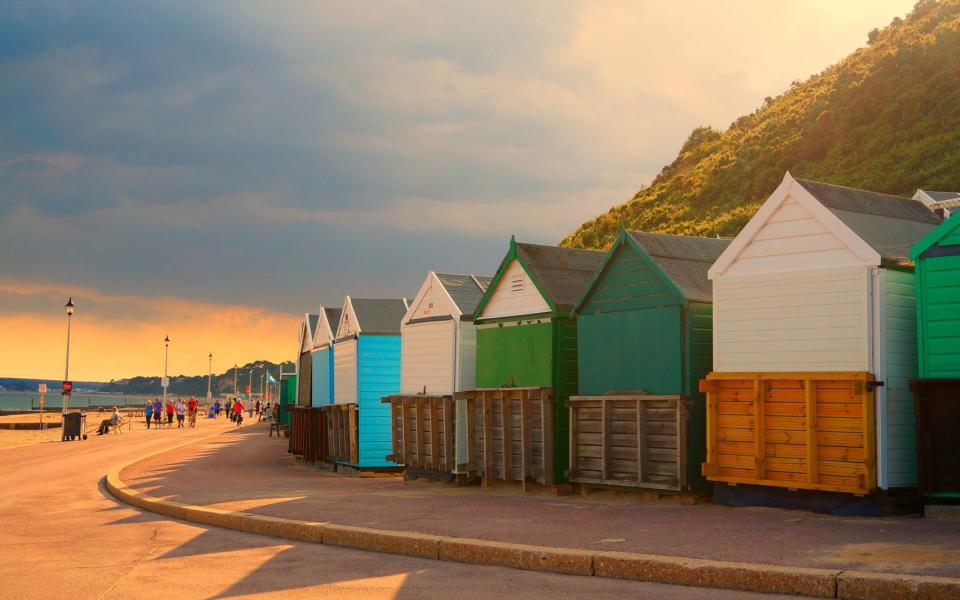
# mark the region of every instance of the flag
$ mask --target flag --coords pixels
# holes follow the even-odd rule
[[[270,383],[274,384],[277,382],[276,381],[272,375],[272,374],[268,372],[267,374],[267,378]]]

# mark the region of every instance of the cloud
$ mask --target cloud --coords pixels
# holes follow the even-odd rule
[[[5,346],[17,350],[4,355],[4,374],[8,376],[51,377],[63,368],[66,318],[62,307],[69,295],[78,307],[72,320],[71,377],[82,380],[101,380],[162,372],[163,338],[170,335],[170,374],[197,374],[207,372],[207,354],[212,352],[220,371],[235,363],[243,364],[254,359],[289,360],[296,352],[297,316],[242,305],[204,302],[173,296],[112,295],[95,288],[41,281],[0,280],[0,328],[4,333]]]

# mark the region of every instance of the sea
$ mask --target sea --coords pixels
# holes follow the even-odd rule
[[[79,392],[70,396],[68,408],[85,408],[102,406],[107,407],[117,406],[118,408],[141,406],[148,400],[152,400],[154,396],[129,395]],[[36,392],[22,392],[0,391],[0,411],[27,411],[40,409],[40,395]],[[45,394],[44,409],[48,411],[62,411],[62,396],[57,392]]]

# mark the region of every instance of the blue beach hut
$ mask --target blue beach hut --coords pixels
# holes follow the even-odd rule
[[[334,380],[334,403],[338,405],[356,405],[356,425],[348,434],[351,447],[357,448],[349,461],[339,461],[360,468],[392,467],[396,465],[384,458],[392,452],[390,406],[381,402],[382,397],[399,393],[401,373],[401,322],[410,306],[406,298],[384,299],[357,298],[346,296],[333,344]]]
[[[323,406],[333,403],[334,395],[334,362],[333,343],[342,312],[340,308],[333,308],[321,307],[319,311],[311,347],[311,406]]]

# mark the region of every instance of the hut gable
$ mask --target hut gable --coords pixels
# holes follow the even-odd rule
[[[599,267],[604,256],[602,252],[520,243],[511,238],[510,249],[476,310],[476,319],[484,319],[539,314],[568,315]]]
[[[691,301],[708,303],[712,301],[710,282],[707,278],[707,270],[729,244],[731,240],[639,232],[621,232],[575,310],[580,314],[638,309],[679,304]]]
[[[925,257],[960,254],[960,215],[955,215],[924,236],[911,250],[910,259],[915,260]]]
[[[347,296],[338,329],[337,339],[363,334],[400,335],[401,322],[409,306],[407,298],[387,299],[355,298]]]
[[[312,349],[315,350],[329,346],[335,338],[336,331],[339,325],[341,313],[341,308],[333,308],[321,307],[313,336],[312,345]]]
[[[414,321],[459,318],[461,313],[460,309],[452,300],[438,279],[434,272],[430,272],[421,287],[418,293],[410,304],[410,308],[401,320],[404,324]]]
[[[308,352],[312,349],[314,333],[318,320],[318,314],[305,313],[303,320],[302,319],[299,334],[299,343],[300,353]]]

